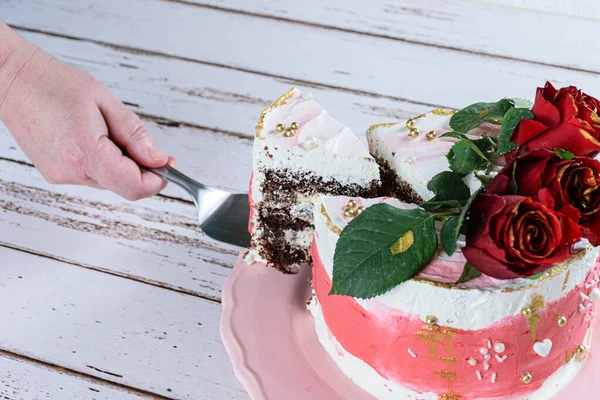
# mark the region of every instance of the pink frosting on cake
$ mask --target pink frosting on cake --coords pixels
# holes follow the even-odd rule
[[[419,393],[459,394],[462,399],[501,398],[509,394],[516,396],[526,395],[540,388],[544,381],[574,356],[576,350],[583,342],[592,321],[578,309],[584,294],[597,284],[592,277],[600,271],[599,263],[590,272],[585,282],[578,285],[564,297],[533,313],[540,319],[537,329],[532,329],[528,320],[522,314],[504,318],[482,330],[458,330],[435,325],[430,326],[422,322],[417,315],[407,314],[383,304],[366,310],[351,297],[343,296],[330,296],[331,282],[315,245],[311,252],[313,260],[313,275],[312,284],[329,330],[346,351],[368,364],[383,377]],[[546,340],[551,338],[552,344],[549,354],[545,358],[534,352],[534,343]],[[533,379],[527,384],[522,382],[521,375],[531,372]],[[557,317],[564,315],[568,322],[562,327],[557,324]]]

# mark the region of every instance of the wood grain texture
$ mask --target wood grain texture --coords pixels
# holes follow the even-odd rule
[[[598,6],[594,1],[540,0],[493,0],[483,1],[461,0],[408,0],[394,1],[382,0],[360,1],[332,0],[327,2],[312,0],[302,2],[273,0],[181,0],[187,3],[304,23],[398,40],[522,60],[585,70],[598,71],[598,61],[589,55],[600,53],[600,44],[593,40],[581,40],[582,36],[595,35],[600,29],[600,23],[590,19],[599,17]],[[575,19],[571,16],[585,17],[590,20]],[[547,51],[554,47],[561,51]]]
[[[376,122],[408,118],[434,108],[436,104],[424,105],[344,90],[339,90],[299,81],[266,76],[189,61],[137,53],[122,49],[93,43],[27,32],[22,32],[24,37],[55,55],[87,71],[107,85],[127,104],[135,111],[155,119],[160,123],[174,126],[188,124],[220,131],[234,138],[242,137],[253,138],[254,128],[261,110],[292,87],[297,86],[304,90],[311,91],[323,106],[335,117],[360,133]],[[178,137],[172,136],[170,141],[176,141]],[[248,153],[239,156],[252,156]],[[223,151],[222,147],[214,151]]]
[[[596,0],[479,0],[478,2],[488,3],[521,10],[533,11],[538,14],[553,14],[557,15],[575,17],[580,20],[591,20],[600,21],[600,11]]]
[[[449,107],[460,107],[475,101],[492,100],[505,96],[532,97],[536,86],[551,78],[558,86],[573,84],[583,87],[594,87],[598,74],[469,53],[327,29],[317,29],[311,26],[164,1],[132,0],[128,2],[84,0],[75,3],[67,0],[34,0],[23,3],[7,0],[0,11],[8,23],[53,32],[129,48],[143,49],[165,57],[172,57],[262,75],[315,83],[326,87],[351,90],[429,105],[433,103]],[[196,38],[194,46],[190,46],[182,37]],[[231,27],[244,27],[243,34]]]
[[[240,249],[208,239],[196,229],[195,210],[191,204],[159,198],[147,199],[134,204],[125,201],[110,193],[89,188],[70,186],[52,186],[46,183],[32,167],[0,160],[0,244],[5,244],[99,271],[213,300],[219,301],[223,283],[237,257]]]
[[[29,356],[73,370],[175,399],[207,399],[222,400],[247,398],[232,372],[218,333],[219,305],[213,302],[81,268],[5,248],[0,245],[0,259],[3,265],[0,269],[0,321],[11,321],[0,325],[0,349]]]
[[[134,391],[116,387],[99,380],[71,374],[63,370],[59,370],[39,364],[35,364],[20,358],[3,355],[0,358],[0,398],[12,400],[70,399],[77,400],[130,400],[155,399],[160,398],[136,393]]]

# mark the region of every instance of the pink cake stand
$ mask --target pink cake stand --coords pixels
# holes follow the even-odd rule
[[[314,321],[311,314],[306,310],[306,303],[311,295],[309,280],[310,271],[305,267],[299,275],[285,275],[262,264],[247,265],[240,256],[224,287],[222,298],[223,310],[220,327],[222,339],[233,365],[235,373],[253,400],[336,400],[340,399],[355,400],[375,400],[346,378],[322,347],[314,330]],[[600,355],[592,354],[587,362],[583,372],[566,388],[556,396],[553,400],[590,400],[600,398]],[[600,342],[598,332],[593,342]],[[600,343],[594,343],[595,349],[600,349]],[[596,323],[596,333],[600,328],[600,323]]]

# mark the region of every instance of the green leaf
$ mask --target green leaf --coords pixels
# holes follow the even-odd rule
[[[509,98],[511,99],[506,99],[516,108],[522,108],[531,109],[533,105],[530,101],[526,99],[514,98]]]
[[[570,160],[574,158],[575,156],[574,154],[565,150],[559,149],[554,149],[553,151],[559,155],[561,157],[566,160]]]
[[[466,133],[487,121],[494,120],[502,120],[507,111],[514,106],[507,99],[503,99],[495,103],[475,103],[459,111],[452,116],[450,120],[450,126],[456,131]]]
[[[441,245],[444,250],[448,255],[452,255],[455,251],[457,246],[457,239],[459,235],[461,218],[458,216],[454,216],[444,223],[440,233]]]
[[[451,255],[455,252],[459,235],[466,219],[467,214],[472,204],[472,203],[479,194],[481,190],[477,190],[466,202],[462,208],[460,214],[449,219],[443,226],[440,234],[442,247],[447,254]]]
[[[511,141],[512,135],[518,124],[524,119],[533,119],[534,115],[531,110],[523,108],[511,108],[506,114],[502,124],[498,147],[498,151],[501,155],[507,153],[513,150],[517,147],[515,143]]]
[[[454,144],[447,155],[451,170],[463,176],[475,170],[480,170],[485,169],[489,163],[489,161],[483,152],[477,147],[473,141],[466,139],[464,139]]]
[[[334,257],[332,294],[347,295],[359,298],[370,298],[385,293],[396,286],[412,278],[420,272],[435,255],[438,243],[433,216],[420,209],[404,210],[385,204],[378,204],[368,208],[361,214],[350,222],[342,232],[337,243]]]
[[[427,183],[427,188],[436,194],[429,202],[436,202],[454,200],[467,200],[470,196],[470,191],[468,187],[464,182],[461,175],[450,171],[444,171],[436,175]]]
[[[482,273],[473,266],[473,265],[466,261],[463,271],[462,275],[456,283],[457,284],[461,284],[467,282],[476,278],[482,275]]]
[[[459,208],[464,205],[465,201],[454,200],[450,200],[434,201],[431,200],[420,205],[425,211],[431,212],[435,212],[441,209],[446,209]]]
[[[464,133],[453,131],[449,132],[447,132],[441,135],[440,137],[450,137],[458,139],[468,139],[468,138]]]

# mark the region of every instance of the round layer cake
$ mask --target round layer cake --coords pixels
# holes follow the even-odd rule
[[[600,299],[598,257],[598,248],[593,248],[585,241],[579,242],[577,252],[569,261],[556,266],[536,279],[497,280],[484,275],[460,285],[454,284],[462,273],[465,260],[459,248],[451,257],[440,251],[419,275],[384,294],[368,300],[329,294],[331,288],[334,252],[339,235],[350,219],[343,215],[350,200],[354,200],[357,208],[384,202],[400,208],[417,207],[394,199],[367,199],[322,196],[315,212],[315,237],[312,248],[314,295],[309,305],[320,341],[342,371],[355,383],[378,399],[520,399],[524,398],[546,400],[571,381],[583,367],[588,351],[595,302]]]

